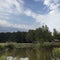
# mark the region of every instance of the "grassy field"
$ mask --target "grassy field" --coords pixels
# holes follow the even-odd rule
[[[31,48],[29,47],[33,48],[36,47],[34,48],[41,47],[40,44],[41,43],[0,43],[0,48],[4,48],[6,47],[10,48],[8,47],[13,48]],[[48,42],[46,42],[41,46],[46,47],[50,47],[51,46],[55,48],[53,49],[54,51],[55,56],[59,58],[60,58],[60,41],[59,43],[55,42],[57,43],[54,42],[50,43]],[[1,56],[1,59],[0,60],[3,58]],[[58,49],[58,47],[59,47],[59,48]]]
[[[60,47],[60,42],[45,42],[41,44],[39,43],[15,43],[12,42],[8,43],[0,43],[0,47],[11,46],[15,47],[16,48],[20,48],[33,47],[42,47],[40,46],[45,47],[54,47],[52,48],[56,47]]]
[[[13,46],[11,47],[20,48],[25,48],[29,47],[33,47],[37,44],[27,43],[0,43],[0,47]]]

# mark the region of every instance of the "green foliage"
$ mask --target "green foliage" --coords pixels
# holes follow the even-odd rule
[[[47,26],[42,26],[42,28],[40,28],[36,29],[35,34],[36,32],[35,36],[36,34],[36,40],[39,40],[39,42],[46,42],[50,41],[48,42],[52,41],[52,35]]]
[[[56,52],[54,52],[56,57],[60,58],[60,48],[56,48],[54,51]]]
[[[35,40],[35,31],[33,30],[29,30],[29,31],[26,36],[26,41],[29,42],[34,42]]]
[[[60,32],[59,32],[55,29],[54,28],[53,35],[53,39],[60,40]]]
[[[27,32],[23,32],[17,31],[19,32],[11,32],[13,33],[9,32],[5,33],[0,33],[0,42],[11,42],[24,43],[37,43],[50,42],[55,40],[53,39],[59,39],[60,41],[60,32],[59,32],[55,29],[54,28],[53,35],[53,37],[51,32],[50,32],[48,27],[47,26],[46,24],[45,26],[43,26],[39,28],[38,28],[35,30],[30,30]]]

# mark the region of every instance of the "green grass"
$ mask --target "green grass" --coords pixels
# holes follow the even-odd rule
[[[56,57],[60,58],[60,48],[55,48],[54,51]]]
[[[9,46],[16,48],[24,48],[28,47],[26,48],[30,47],[34,47],[34,44],[30,43],[0,43],[0,48],[3,47],[1,48],[6,47],[11,47]]]

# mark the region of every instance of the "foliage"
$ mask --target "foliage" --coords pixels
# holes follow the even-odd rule
[[[60,58],[60,48],[56,48],[55,50],[54,48],[55,57],[56,57]]]
[[[11,42],[24,43],[37,43],[50,42],[55,40],[53,39],[60,39],[60,33],[55,29],[54,28],[53,34],[52,36],[52,32],[50,32],[48,27],[47,26],[46,24],[45,26],[41,26],[43,27],[38,28],[35,30],[30,30],[27,32],[19,32],[21,31],[15,32],[5,32],[7,33],[4,32],[0,33],[0,40],[1,44],[3,42]]]

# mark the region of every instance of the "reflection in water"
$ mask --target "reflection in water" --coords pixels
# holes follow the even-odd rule
[[[9,56],[8,55],[7,60],[17,60],[16,57]],[[29,58],[27,57],[23,58],[18,59],[20,60],[29,60]]]
[[[28,60],[30,59],[26,57],[24,58],[20,58],[20,60]]]
[[[52,60],[52,58],[51,51],[53,51],[48,48],[46,49],[34,48],[20,48],[16,49],[18,48],[14,48],[12,49],[8,49],[7,51],[7,49],[1,53],[0,54],[0,60]],[[47,52],[47,50],[48,50],[48,51]]]
[[[35,55],[37,55],[36,51],[38,51],[34,48],[20,48],[18,49],[15,48],[11,49],[7,49],[9,50],[5,49],[6,50],[1,53],[0,54],[0,60],[37,60],[37,56]]]
[[[15,59],[11,56],[8,56],[7,59],[8,60],[12,60]]]

